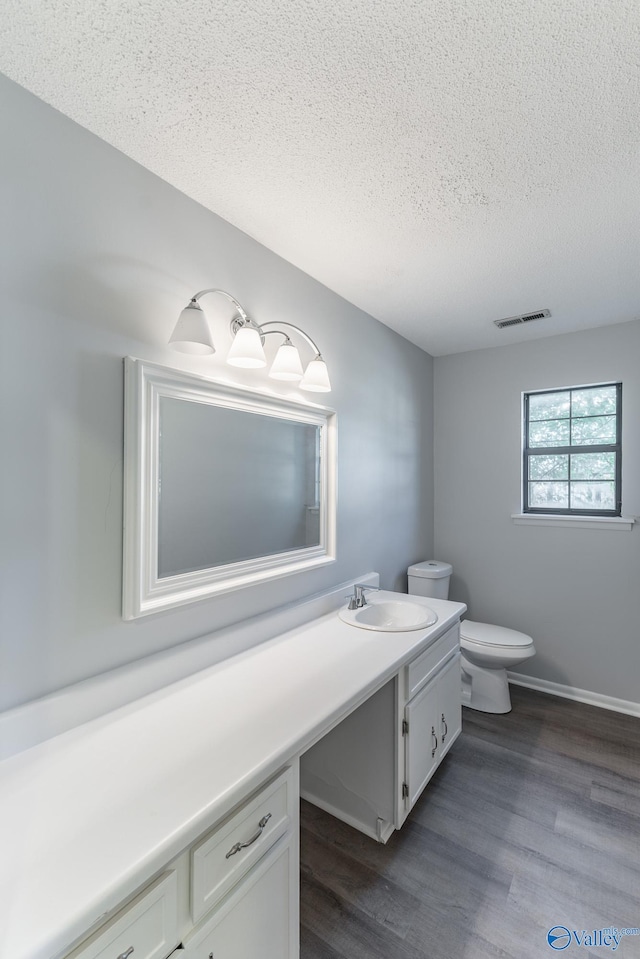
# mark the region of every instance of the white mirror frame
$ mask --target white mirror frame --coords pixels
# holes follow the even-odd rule
[[[128,620],[209,598],[219,594],[311,569],[336,561],[336,413],[330,409],[248,389],[241,389],[192,374],[127,357],[125,363],[123,594],[123,617]],[[159,409],[162,396],[274,416],[320,427],[320,544],[221,566],[158,578],[158,539]]]

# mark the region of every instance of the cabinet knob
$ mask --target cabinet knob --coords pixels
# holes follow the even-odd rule
[[[434,757],[438,746],[438,739],[434,728],[432,725],[431,737],[432,735],[432,758]]]
[[[118,956],[117,959],[127,959],[131,956],[134,951],[134,947],[130,946],[129,948]]]
[[[442,725],[444,730],[442,734],[442,742],[444,742],[448,732],[448,727],[446,721],[444,712],[443,711],[441,718]]]

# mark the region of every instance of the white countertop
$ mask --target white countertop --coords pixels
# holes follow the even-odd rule
[[[438,623],[424,631],[386,633],[355,628],[342,622],[333,612],[0,763],[0,959],[51,959],[62,954],[89,928],[142,885],[282,765],[305,750],[395,674],[400,667],[444,632],[467,609],[463,604],[412,596],[410,600],[430,606],[439,615]],[[398,594],[381,591],[376,598],[396,598]]]

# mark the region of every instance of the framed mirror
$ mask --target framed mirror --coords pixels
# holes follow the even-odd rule
[[[335,561],[336,491],[335,485],[336,415],[332,410],[273,395],[227,386],[202,377],[129,358],[125,358],[125,424],[123,618],[132,619]]]

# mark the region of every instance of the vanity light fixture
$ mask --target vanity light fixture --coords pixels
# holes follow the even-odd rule
[[[267,364],[263,346],[263,340],[258,329],[248,324],[241,326],[236,332],[226,360],[228,364],[236,367],[254,369],[264,368]]]
[[[329,392],[331,388],[326,365],[316,344],[301,328],[287,322],[274,321],[259,325],[254,322],[235,298],[223,290],[211,288],[197,292],[181,312],[169,342],[172,347],[181,352],[204,355],[214,353],[215,349],[206,317],[198,302],[202,296],[212,293],[223,295],[234,305],[237,311],[230,324],[233,341],[225,362],[230,365],[247,369],[265,368],[267,362],[263,347],[265,336],[278,333],[285,338],[277,352],[269,373],[270,378],[299,383],[299,389],[314,392]],[[304,371],[298,350],[283,327],[292,331],[303,339],[314,351],[314,356]]]
[[[298,382],[303,378],[303,369],[299,353],[297,349],[291,342],[287,334],[283,334],[286,338],[279,348],[272,364],[269,375],[273,378],[285,381]]]

